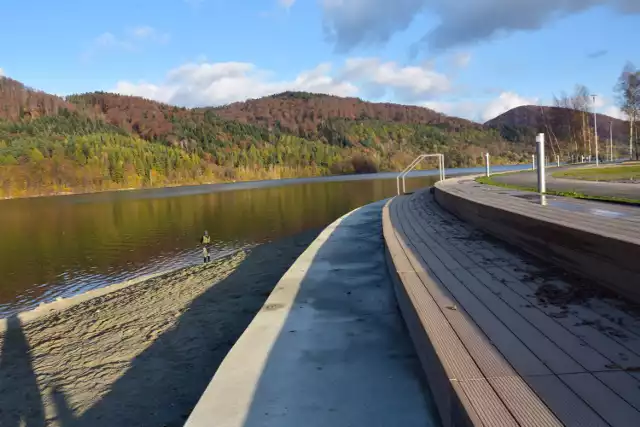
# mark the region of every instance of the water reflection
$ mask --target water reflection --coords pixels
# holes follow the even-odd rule
[[[394,178],[363,181],[321,182],[275,187],[193,194],[193,189],[186,189],[188,196],[175,189],[150,199],[146,192],[128,193],[120,193],[6,201],[0,202],[0,317],[61,297],[67,297],[81,292],[141,275],[200,262],[200,252],[197,245],[202,232],[207,229],[212,239],[212,256],[326,225],[351,209],[395,195],[396,185]],[[408,190],[431,184],[436,177],[407,179]]]

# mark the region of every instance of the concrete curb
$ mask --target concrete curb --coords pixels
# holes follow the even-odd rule
[[[324,229],[281,278],[259,312],[226,356],[186,422],[185,427],[217,426],[222,427],[299,427],[399,425],[409,427],[433,427],[437,417],[419,372],[420,368],[397,306],[392,284],[387,272],[378,217],[381,217],[382,202],[376,202],[346,214]]]

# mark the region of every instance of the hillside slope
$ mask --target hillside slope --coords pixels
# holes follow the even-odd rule
[[[188,109],[164,104],[137,97],[98,92],[62,98],[27,88],[15,80],[0,78],[0,197],[7,197],[202,183],[237,180],[399,170],[421,152],[443,152],[449,168],[481,164],[481,152],[490,151],[495,163],[515,163],[527,158],[523,145],[507,141],[494,129],[462,119],[447,116],[425,108],[388,104],[369,103],[356,99],[304,93],[286,93],[215,108]]]
[[[592,129],[594,125],[593,113],[584,113],[584,123],[582,113],[575,110],[558,107],[535,106],[529,105],[514,108],[486,122],[485,126],[498,130],[505,139],[512,141],[532,140],[538,132],[543,132],[549,134],[553,133],[558,139],[567,140],[574,138],[574,133],[582,131],[583,126]],[[610,139],[610,122],[612,126],[613,140],[623,141],[628,140],[629,128],[629,122],[601,114],[597,114],[598,136],[603,139]]]
[[[246,123],[256,124],[270,128],[278,125],[282,129],[292,133],[311,136],[318,127],[327,119],[366,120],[375,120],[403,124],[441,125],[453,130],[459,130],[463,128],[482,129],[482,125],[461,118],[451,117],[423,107],[399,105],[398,104],[365,102],[357,98],[345,98],[334,96],[300,92],[285,92],[280,94],[257,99],[235,103],[212,109],[221,117]]]

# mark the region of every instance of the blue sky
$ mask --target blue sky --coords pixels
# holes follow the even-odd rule
[[[286,90],[305,90],[426,106],[453,115],[483,121],[518,105],[532,103],[551,104],[553,95],[571,91],[578,82],[599,95],[598,111],[617,115],[612,90],[617,77],[627,60],[640,64],[640,0],[458,0],[454,3],[444,0],[116,0],[67,0],[63,2],[9,0],[3,7],[4,20],[0,30],[0,68],[4,74],[37,89],[61,95],[98,90],[116,91],[188,106],[222,104]]]

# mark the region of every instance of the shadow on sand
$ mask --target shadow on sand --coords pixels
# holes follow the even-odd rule
[[[4,334],[0,356],[0,380],[0,427],[37,427],[45,425],[45,414],[40,391],[33,368],[29,344],[24,334],[20,320],[16,316],[12,316],[7,319],[7,330]],[[20,387],[16,387],[12,380],[13,378]]]
[[[255,326],[248,329],[236,345],[189,420],[189,427],[220,425],[231,427],[271,427],[378,426],[431,427],[441,425],[418,359],[398,309],[391,278],[387,270],[381,224],[382,202],[363,207],[324,231],[278,286],[269,302],[258,315]]]
[[[29,346],[17,317],[9,318],[10,327],[5,336],[0,355],[0,372],[10,366],[13,372],[4,372],[2,378],[9,378],[0,385],[0,426],[5,427],[58,425],[62,427],[143,426],[182,426],[227,353],[260,309],[276,283],[316,236],[319,230],[314,230],[259,246],[251,250],[245,259],[233,273],[198,297],[181,316],[176,325],[161,336],[132,362],[131,367],[113,384],[108,392],[90,408],[81,414],[76,413],[61,389],[54,384],[47,384],[47,396],[42,396],[33,371]],[[53,404],[56,416],[47,423],[43,403],[43,397]],[[232,311],[224,306],[239,306],[232,302],[242,298],[242,310]],[[21,389],[11,384],[10,378],[20,378]],[[18,394],[11,399],[6,399],[11,393]],[[25,377],[29,386],[24,390]]]

